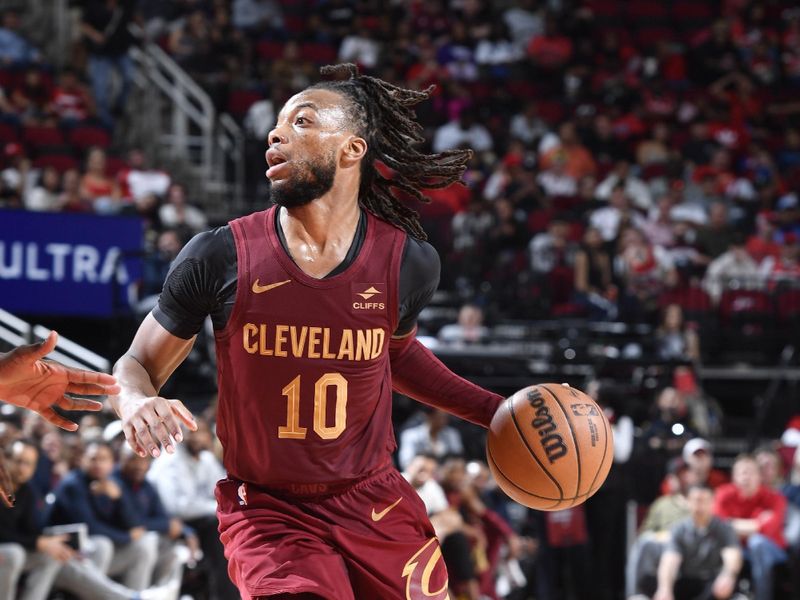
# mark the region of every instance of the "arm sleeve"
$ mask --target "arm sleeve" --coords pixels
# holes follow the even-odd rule
[[[152,314],[157,321],[168,331],[174,335],[183,339],[189,339],[200,331],[207,315],[219,315],[222,311],[223,300],[230,287],[236,283],[235,276],[231,282],[230,267],[236,264],[236,253],[230,228],[226,226],[196,235],[181,251],[171,266],[157,305]]]
[[[472,383],[450,371],[435,355],[410,335],[402,339],[393,339],[390,343],[390,357],[393,385],[395,390],[419,401],[443,410],[461,418],[487,428],[499,405],[503,398]]]
[[[440,271],[440,260],[437,252],[431,244],[409,236],[406,242],[400,268],[400,284],[399,321],[395,335],[400,336],[406,335],[414,330],[418,316],[431,299],[439,283]]]
[[[783,528],[785,520],[786,507],[787,501],[783,496],[776,492],[770,493],[768,502],[766,504],[765,509],[771,512],[770,516],[759,525],[759,532],[775,541],[783,539]]]

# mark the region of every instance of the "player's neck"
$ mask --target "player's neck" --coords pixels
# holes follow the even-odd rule
[[[301,269],[313,277],[323,277],[344,260],[353,241],[360,217],[360,209],[357,201],[343,199],[332,191],[307,205],[290,209],[282,208],[279,214],[280,223],[292,258]]]

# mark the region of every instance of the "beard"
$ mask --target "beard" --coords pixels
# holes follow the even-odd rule
[[[315,161],[305,160],[293,162],[293,169],[297,169],[298,173],[294,177],[274,182],[271,187],[270,196],[273,201],[280,206],[287,208],[292,208],[304,206],[328,192],[333,186],[336,170],[335,154],[331,153],[328,157],[322,157]]]

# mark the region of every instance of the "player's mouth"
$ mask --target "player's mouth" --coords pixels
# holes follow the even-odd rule
[[[266,173],[266,178],[271,179],[280,178],[281,174],[285,174],[288,169],[288,159],[282,154],[276,150],[272,149],[267,151],[266,156],[267,163],[269,167]]]

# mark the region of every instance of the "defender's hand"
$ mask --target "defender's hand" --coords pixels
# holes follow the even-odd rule
[[[95,396],[119,393],[120,388],[116,383],[116,379],[112,375],[68,367],[57,362],[42,359],[55,348],[58,338],[56,331],[52,331],[47,339],[39,343],[20,347],[0,356],[0,398],[14,405],[34,411],[50,422],[68,431],[76,431],[77,424],[59,415],[52,407],[56,406],[65,410],[98,411],[102,409],[102,403],[91,400],[73,398],[64,394],[74,394]]]
[[[157,396],[138,399],[130,399],[120,404],[119,410],[124,433],[128,443],[135,452],[142,457],[148,454],[154,457],[158,457],[162,446],[169,454],[174,452],[173,440],[177,443],[181,442],[183,438],[180,426],[181,420],[191,431],[196,431],[197,425],[191,413],[182,402],[176,399],[167,399]]]

